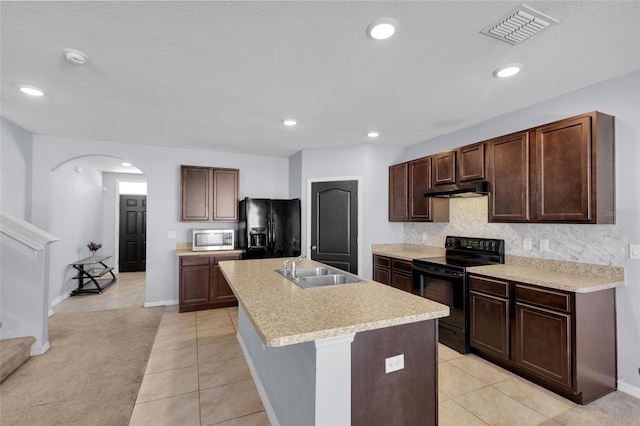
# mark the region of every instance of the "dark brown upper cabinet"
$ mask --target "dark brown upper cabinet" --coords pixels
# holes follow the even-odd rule
[[[493,139],[487,142],[489,163],[488,169],[489,175],[489,222],[519,222],[528,221],[530,216],[529,211],[529,132],[525,131]]]
[[[409,216],[408,199],[408,172],[409,168],[408,161],[404,163],[397,164],[389,167],[389,209],[388,214],[390,222],[397,221],[408,221]]]
[[[456,151],[449,151],[436,154],[432,156],[432,169],[433,176],[432,183],[434,186],[444,184],[451,184],[456,183]]]
[[[477,143],[460,148],[457,150],[458,162],[458,181],[461,182],[486,179],[486,164],[485,143]]]
[[[419,159],[409,162],[408,167],[409,213],[409,221],[431,221],[431,200],[424,196],[425,191],[431,187],[431,157],[424,157]]]
[[[181,221],[220,221],[231,222],[238,221],[238,191],[239,169],[232,169],[216,168],[182,165],[181,170]]]
[[[603,224],[615,223],[614,208],[615,182],[614,159],[614,117],[597,112],[593,112],[552,123],[535,129],[535,135],[531,148],[532,220],[538,222],[598,223]]]
[[[431,173],[432,157],[423,157],[418,159],[390,166],[389,171],[389,221],[404,222],[449,222],[449,204],[447,199],[431,199],[423,196],[427,189],[431,188]]]

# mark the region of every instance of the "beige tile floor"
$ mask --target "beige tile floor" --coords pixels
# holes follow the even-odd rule
[[[176,305],[165,309],[130,422],[131,426],[146,425],[191,425],[198,426],[221,425],[270,425],[267,418],[236,337],[237,307],[179,314]],[[474,355],[463,355],[439,344],[439,424],[443,426],[482,425],[544,425],[548,426],[575,425],[640,425],[640,400],[616,391],[586,406],[579,406],[547,390],[529,382]],[[144,275],[120,274],[118,282],[123,288],[115,286],[93,300],[94,296],[72,297],[59,304],[61,310],[86,310],[109,309],[124,304],[124,295],[129,294],[135,300],[134,306],[141,305],[139,292],[133,290],[136,286],[141,288],[144,300]]]

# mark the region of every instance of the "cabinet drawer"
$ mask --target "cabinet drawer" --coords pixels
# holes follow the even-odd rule
[[[374,255],[374,267],[390,268],[391,263],[390,258],[376,255]]]
[[[469,289],[504,297],[509,297],[509,283],[507,282],[499,281],[487,278],[474,276],[469,276]]]
[[[214,264],[215,265],[222,261],[235,260],[239,260],[241,259],[241,255],[237,254],[226,254],[222,255],[215,255]]]
[[[412,271],[412,263],[410,262],[396,259],[392,259],[391,264],[392,262],[392,269],[396,272],[404,272],[410,274]]]
[[[517,301],[536,305],[565,312],[571,312],[571,297],[570,293],[554,290],[544,289],[520,284],[516,284],[515,293]]]
[[[193,256],[186,256],[180,257],[180,266],[184,266],[209,265],[210,261],[210,256],[206,255],[195,255]]]

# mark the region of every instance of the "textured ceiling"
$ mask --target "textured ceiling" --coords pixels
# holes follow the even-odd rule
[[[1,1],[1,115],[33,133],[266,155],[289,156],[302,149],[371,143],[365,132],[375,129],[382,135],[373,142],[386,145],[408,146],[640,68],[640,2],[531,1],[524,4],[557,19],[559,23],[515,47],[478,33],[521,2],[452,1],[374,2],[202,2],[174,1],[106,2],[102,1],[34,2]],[[371,21],[383,17],[394,18],[399,24],[395,37],[385,41],[373,41],[364,32]],[[522,72],[510,80],[498,80],[491,75],[495,68],[513,62],[524,64]],[[61,55],[64,48],[80,49],[90,57],[84,66],[68,64]],[[16,90],[21,83],[39,87],[46,93],[42,98],[29,98]],[[282,119],[292,117],[299,122],[293,129],[281,125]]]

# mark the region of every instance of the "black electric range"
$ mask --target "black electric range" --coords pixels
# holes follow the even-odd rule
[[[476,238],[452,236],[447,236],[445,242],[445,257],[414,259],[413,266],[412,293],[444,304],[450,307],[450,316],[439,319],[439,341],[444,344],[462,353],[468,352],[469,348],[467,307],[468,303],[468,284],[466,268],[470,267],[504,263],[504,240],[498,239]]]

